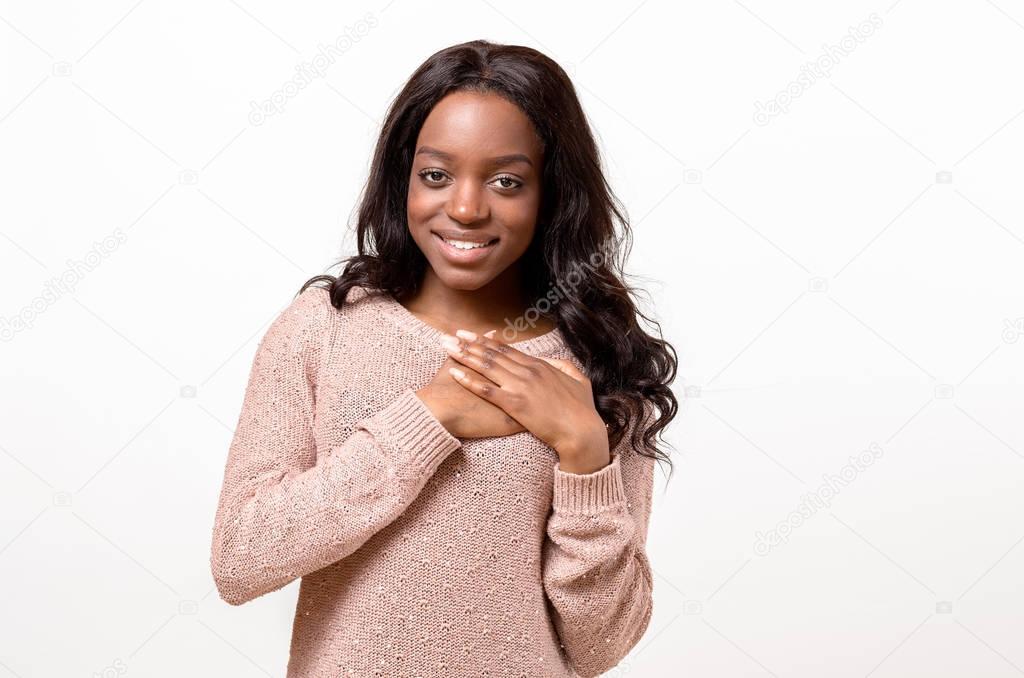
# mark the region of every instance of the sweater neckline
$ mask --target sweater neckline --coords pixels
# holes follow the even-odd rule
[[[380,296],[383,308],[399,326],[415,336],[432,345],[439,345],[441,337],[445,332],[425,322],[406,308],[389,291],[380,291]],[[555,328],[541,335],[527,339],[508,343],[512,347],[520,351],[531,355],[546,354],[553,352],[564,346],[564,338],[559,327]]]

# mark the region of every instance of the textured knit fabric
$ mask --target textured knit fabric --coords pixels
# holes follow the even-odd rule
[[[652,577],[645,546],[653,486],[653,460],[628,448],[628,435],[612,452],[612,463],[590,474],[562,472],[555,451],[530,433],[466,440],[452,436],[414,392],[432,380],[448,356],[439,341],[442,333],[415,316],[387,293],[353,287],[343,310],[332,307],[326,290],[313,287],[303,292],[274,320],[258,346],[228,456],[212,536],[211,569],[221,599],[237,606],[301,578],[291,641],[287,677],[370,676],[401,677],[511,676],[524,678],[594,676],[613,668],[639,640],[649,623],[652,607]],[[512,345],[524,353],[568,359],[581,368],[558,329]]]

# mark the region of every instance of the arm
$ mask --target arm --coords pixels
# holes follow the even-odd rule
[[[331,331],[333,309],[324,290],[311,287],[298,297],[271,325],[256,351],[238,423],[229,450],[213,531],[210,567],[221,599],[236,606],[280,588],[297,578],[347,557],[404,511],[444,459],[461,445],[410,388],[404,390],[382,410],[358,422],[345,442],[328,450],[316,450],[313,428],[315,390],[321,345]]]
[[[645,548],[653,490],[653,459],[638,454],[631,448],[628,431],[613,452],[608,465],[592,473],[577,474],[564,471],[556,463],[554,473],[553,510],[548,520],[543,565],[543,584],[553,608],[553,620],[568,659],[582,676],[596,676],[612,668],[634,647],[648,626],[653,608],[651,571]]]

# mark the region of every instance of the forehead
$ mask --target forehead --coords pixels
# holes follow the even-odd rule
[[[454,92],[441,99],[430,112],[421,129],[417,141],[417,146],[428,145],[451,154],[458,159],[469,160],[510,153],[523,153],[536,160],[540,160],[541,144],[528,117],[515,105],[498,95],[469,92]]]

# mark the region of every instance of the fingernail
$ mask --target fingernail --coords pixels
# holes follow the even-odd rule
[[[455,350],[459,349],[459,341],[456,337],[447,334],[443,334],[441,338],[441,343],[443,347]]]
[[[493,337],[496,331],[497,330],[491,330],[487,332],[486,332],[484,336],[487,337]]]
[[[450,367],[449,372],[456,378],[461,379],[465,377],[465,373],[460,369],[455,367]]]
[[[457,336],[470,341],[475,341],[477,338],[477,334],[468,330],[460,329],[455,332]]]

